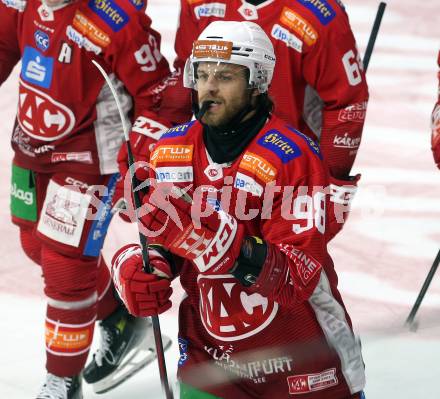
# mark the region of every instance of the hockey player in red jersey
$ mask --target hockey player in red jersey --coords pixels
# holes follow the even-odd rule
[[[101,75],[91,61],[96,59],[111,76],[122,100],[124,112],[138,123],[153,114],[154,96],[148,88],[169,74],[168,62],[160,54],[160,35],[150,28],[151,21],[145,14],[145,3],[141,0],[1,0],[0,5],[0,84],[4,82],[17,62],[21,59],[18,110],[11,143],[15,153],[13,162],[11,204],[13,222],[19,227],[22,246],[25,253],[42,268],[47,300],[46,330],[47,378],[38,398],[72,399],[82,397],[80,374],[84,367],[92,340],[95,320],[101,320],[102,345],[84,372],[84,377],[99,393],[112,388],[155,357],[141,352],[139,363],[127,362],[142,347],[147,353],[149,345],[153,347],[152,334],[148,334],[149,322],[133,318],[115,299],[110,276],[100,252],[111,216],[111,203],[117,177],[117,153],[121,144],[123,131],[113,98]]]
[[[440,71],[439,69],[438,75],[439,84],[438,91],[438,97],[437,102],[432,113],[432,131],[431,142],[434,159],[435,163],[436,163],[438,168],[440,168]],[[438,64],[439,68],[440,68],[440,50],[438,56]]]
[[[182,77],[185,61],[190,55],[193,42],[207,25],[215,20],[252,21],[260,25],[271,39],[278,61],[269,93],[275,100],[275,114],[318,142],[329,168],[332,187],[331,206],[335,207],[327,234],[332,237],[341,229],[355,193],[360,175],[349,176],[360,144],[368,100],[368,89],[360,58],[347,16],[341,1],[335,0],[309,1],[305,0],[180,0],[180,19],[175,41],[176,60],[174,64],[175,72],[166,82],[160,115],[177,125],[191,118],[191,92],[182,85]]]
[[[332,194],[331,198],[332,220],[327,233],[331,239],[342,227],[355,193],[360,175],[349,176],[360,144],[368,100],[368,89],[360,58],[343,4],[338,0],[322,0],[318,1],[300,0],[180,0],[180,18],[175,43],[177,57],[174,63],[175,71],[172,78],[167,80],[160,112],[162,116],[175,124],[191,119],[191,100],[190,91],[182,86],[182,73],[185,62],[192,50],[192,43],[208,24],[216,20],[252,21],[261,26],[271,40],[278,60],[269,94],[275,99],[275,114],[313,139],[317,138],[330,172]]]
[[[337,277],[327,249],[328,195],[329,175],[318,146],[310,138],[272,114],[272,101],[267,93],[275,68],[275,54],[270,39],[259,26],[251,22],[215,21],[206,28],[195,43],[184,72],[185,86],[197,90],[197,120],[170,129],[158,142],[150,157],[150,188],[143,200],[141,220],[144,232],[149,238],[148,253],[153,274],[142,272],[141,248],[133,243],[121,248],[112,259],[113,277],[117,291],[131,313],[139,317],[158,314],[170,309],[170,280],[178,275],[186,294],[179,307],[179,338],[180,354],[178,373],[181,384],[181,398],[286,398],[297,394],[306,399],[339,399],[362,398],[365,380],[360,345],[353,333],[350,320],[337,288]]]

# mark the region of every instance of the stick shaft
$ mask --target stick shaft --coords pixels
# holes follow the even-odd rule
[[[411,325],[413,322],[426,293],[433,278],[440,263],[440,249],[424,282],[422,287],[410,313],[406,321],[406,323]]]
[[[372,29],[364,56],[363,61],[364,71],[366,72],[368,68],[369,63],[371,56],[379,30],[384,12],[386,7],[386,3],[381,2],[378,7],[374,23]]]
[[[108,75],[102,67],[96,61],[91,60],[101,73],[106,81],[112,93],[115,100],[124,131],[125,143],[127,147],[128,161],[132,186],[134,203],[135,207],[136,220],[140,223],[138,213],[141,206],[141,200],[138,192],[133,188],[138,186],[138,181],[135,174],[134,159],[129,138],[128,126],[116,91]],[[151,316],[155,340],[156,351],[162,388],[167,399],[173,399],[173,394],[168,381],[166,365],[162,340],[160,324],[158,316]],[[148,252],[148,241],[146,236],[139,230],[139,238],[142,251],[143,267],[144,271],[148,273],[152,273],[152,269],[149,263]]]

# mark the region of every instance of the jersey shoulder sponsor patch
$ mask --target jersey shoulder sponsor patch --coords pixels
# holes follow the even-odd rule
[[[89,0],[88,7],[110,26],[111,29],[115,32],[119,31],[128,23],[130,18],[126,12],[113,0]]]
[[[286,126],[290,131],[298,136],[306,142],[311,151],[321,159],[322,159],[322,154],[321,154],[319,145],[312,139],[306,135],[290,126]]]
[[[284,5],[282,12],[281,12],[279,21],[286,27],[297,34],[308,46],[315,44],[319,36],[317,31],[311,23],[297,12],[290,8]],[[274,29],[277,25],[274,25]],[[272,31],[272,36],[274,33]]]
[[[335,18],[336,14],[334,10],[326,0],[298,0],[298,2],[308,9],[318,18],[321,23],[325,26],[329,23]]]
[[[295,142],[285,135],[276,129],[272,129],[267,131],[264,135],[257,140],[257,144],[267,149],[275,154],[281,161],[284,164],[302,155],[302,153],[299,147]]]
[[[224,18],[226,14],[226,4],[219,2],[208,2],[201,4],[194,7],[194,12],[197,19],[204,18],[215,17],[220,18]]]
[[[174,137],[185,136],[187,133],[189,129],[195,122],[196,121],[191,121],[191,122],[180,125],[178,125],[169,129],[162,135],[161,139],[171,138]]]
[[[145,4],[144,0],[129,0],[129,4],[130,2],[137,10],[141,10],[144,6]]]

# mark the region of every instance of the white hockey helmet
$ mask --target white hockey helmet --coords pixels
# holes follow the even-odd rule
[[[261,94],[267,91],[271,82],[275,65],[276,59],[272,43],[269,38],[260,26],[255,23],[247,21],[240,22],[234,21],[214,21],[205,28],[193,45],[192,53],[186,62],[183,81],[185,87],[196,89],[196,78],[194,65],[200,62],[216,62],[236,64],[246,66],[249,70],[249,84],[251,88],[257,88]]]

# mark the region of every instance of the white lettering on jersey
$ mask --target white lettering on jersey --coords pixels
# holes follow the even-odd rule
[[[203,4],[194,8],[195,15],[198,20],[202,17],[213,17],[224,18],[226,13],[226,4],[222,3],[211,3],[207,4]]]
[[[303,42],[293,34],[288,31],[288,30],[277,24],[275,24],[272,29],[271,34],[272,37],[285,43],[287,46],[292,48],[296,50],[297,52],[302,53],[302,50]]]
[[[182,182],[193,182],[193,166],[186,166],[184,167],[158,167],[155,169],[156,175],[157,180],[161,182],[171,182],[175,183]]]
[[[263,187],[252,178],[246,175],[239,172],[237,172],[234,183],[234,187],[240,190],[242,190],[248,192],[252,194],[260,197],[263,193]]]
[[[68,43],[64,42],[63,41],[58,57],[58,61],[61,63],[69,64],[71,63],[72,53],[72,48]]]
[[[163,133],[169,129],[160,123],[149,118],[143,116],[139,116],[134,123],[132,127],[132,131],[139,133],[152,138],[155,140],[159,140]]]

